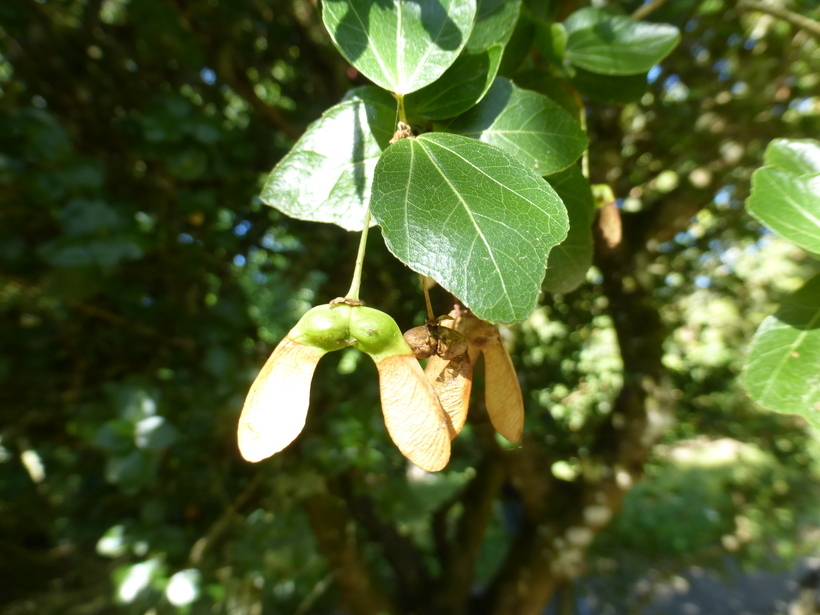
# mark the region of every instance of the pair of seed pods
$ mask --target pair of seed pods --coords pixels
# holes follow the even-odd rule
[[[453,320],[450,326],[430,325],[434,343],[425,375],[412,349],[393,319],[383,312],[351,302],[335,301],[309,310],[277,346],[252,385],[239,420],[238,441],[241,454],[248,461],[257,462],[282,450],[296,438],[304,427],[308,409],[311,383],[317,363],[326,353],[352,346],[371,356],[378,370],[382,408],[388,433],[403,455],[423,470],[438,471],[445,467],[450,457],[450,442],[464,425],[472,380],[472,367],[480,352],[484,353],[487,372],[486,396],[487,410],[496,429],[509,440],[518,441],[523,427],[523,402],[514,369],[496,328],[467,313]],[[441,338],[458,340],[455,331],[462,333],[467,342],[440,343]]]

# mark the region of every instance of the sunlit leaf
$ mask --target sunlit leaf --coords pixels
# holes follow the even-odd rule
[[[820,173],[820,142],[813,140],[800,140],[774,139],[765,150],[764,159],[765,165],[775,167],[796,175],[803,175]]]
[[[545,95],[519,88],[507,79],[498,77],[480,103],[467,112],[453,119],[436,124],[437,129],[472,137],[496,146],[512,155],[541,175],[554,173],[567,167],[579,158],[588,143],[586,135],[575,120],[560,106]]]
[[[820,274],[811,279],[799,290],[786,300],[775,314],[765,319],[754,336],[745,371],[745,382],[751,396],[761,404],[774,410],[802,415],[815,427],[820,428]]]
[[[625,16],[614,14],[610,11],[596,8],[586,8],[578,10],[563,23],[568,33],[566,56],[574,65],[592,72],[608,75],[630,75],[646,72],[670,53],[679,42],[680,36],[678,29],[672,25],[633,21]]]
[[[335,223],[349,230],[361,230],[370,192],[374,168],[378,159],[394,131],[396,103],[388,93],[372,86],[365,86],[349,92],[343,101],[330,109],[319,119],[310,125],[302,137],[269,175],[261,195],[262,201],[292,217],[311,221]]]
[[[546,178],[565,204],[568,213],[570,226],[567,238],[550,253],[543,289],[547,291],[564,293],[572,291],[585,281],[587,272],[592,263],[593,253],[593,241],[591,227],[594,213],[594,204],[589,182],[583,176],[580,169],[576,164],[563,171]]]
[[[468,40],[476,13],[476,0],[386,0],[379,2],[368,0],[324,0],[323,5],[323,20],[335,45],[346,59],[362,73],[379,86],[399,94],[407,94],[435,82],[456,59]]]
[[[768,146],[765,159],[767,166],[757,170],[752,177],[752,191],[746,202],[747,210],[765,225],[806,250],[820,254],[820,143],[808,140],[804,141],[775,140]]]
[[[450,134],[429,133],[417,138],[401,140],[386,150],[379,161],[374,182],[371,209],[382,228],[387,246],[398,258],[415,270],[435,279],[485,320],[508,323],[524,319],[535,307],[550,250],[565,238],[568,226],[566,210],[554,190],[541,178],[505,152],[476,140]]]

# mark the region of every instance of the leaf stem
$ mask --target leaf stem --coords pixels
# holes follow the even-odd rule
[[[582,99],[577,90],[574,94],[575,98],[580,110],[579,115],[579,123],[584,133],[588,135],[586,115],[586,109]],[[581,168],[583,176],[587,179],[589,179],[589,147],[584,149],[581,160]]]
[[[396,93],[396,98],[398,105],[397,112],[398,110],[398,120],[401,122],[407,123],[407,121],[404,103],[404,95]]]
[[[345,298],[358,301],[359,297],[363,264],[371,218],[369,206],[366,211],[364,221],[353,277],[350,288]]]

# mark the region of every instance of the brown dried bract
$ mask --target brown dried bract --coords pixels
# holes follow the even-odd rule
[[[413,351],[415,357],[420,360],[436,356],[446,360],[453,359],[466,353],[468,345],[465,337],[460,333],[439,323],[430,323],[410,329],[404,333],[404,338]]]
[[[410,139],[414,138],[411,128],[408,124],[400,121],[397,125],[397,129],[389,142],[391,144],[403,139]]]
[[[362,301],[353,299],[345,297],[339,297],[332,299],[329,303],[330,307],[334,307],[338,305],[343,304],[350,306],[363,306],[366,304]]]
[[[410,329],[403,334],[405,340],[411,348],[416,359],[422,360],[427,359],[434,355],[436,350],[437,342],[431,338],[427,325],[422,325]]]
[[[598,224],[605,242],[610,249],[617,247],[620,243],[622,239],[622,222],[620,212],[617,206],[614,202],[607,202],[600,209]]]

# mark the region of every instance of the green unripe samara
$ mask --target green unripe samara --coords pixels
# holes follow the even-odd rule
[[[289,337],[298,342],[329,352],[352,346],[370,355],[377,363],[385,357],[400,354],[412,354],[411,350],[404,340],[397,324],[388,314],[372,308],[339,304],[334,306],[324,305],[315,307],[308,311],[291,331]]]

